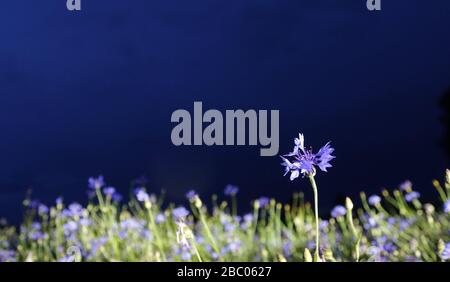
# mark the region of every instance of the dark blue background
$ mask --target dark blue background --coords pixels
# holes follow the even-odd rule
[[[21,213],[21,203],[27,188],[32,188],[35,197],[50,203],[61,194],[68,200],[84,201],[87,177],[102,173],[110,184],[127,194],[132,179],[141,175],[148,176],[150,191],[166,190],[170,200],[182,202],[186,190],[193,188],[205,196],[222,190],[227,183],[240,185],[241,207],[248,207],[249,200],[265,194],[286,201],[295,190],[310,190],[307,181],[290,182],[282,173],[278,157],[260,157],[257,147],[174,147],[170,140],[170,115],[177,108],[191,109],[195,100],[203,101],[205,108],[230,109],[280,109],[280,153],[291,151],[293,139],[300,131],[305,133],[307,143],[317,149],[331,139],[337,157],[329,174],[319,174],[320,204],[329,209],[341,195],[356,196],[360,190],[378,192],[382,186],[392,188],[408,177],[427,198],[435,198],[430,181],[435,177],[441,177],[448,163],[440,139],[444,129],[439,120],[438,98],[450,85],[450,1],[382,1],[382,12],[368,12],[364,0],[342,1],[266,1],[262,0],[244,1],[205,0],[179,1],[106,1],[82,0],[82,12],[66,11],[65,0],[37,1],[2,1],[0,11],[0,215],[15,220]]]

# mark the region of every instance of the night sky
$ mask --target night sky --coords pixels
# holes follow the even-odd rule
[[[82,12],[67,12],[65,0],[39,1],[3,1],[0,13],[0,215],[14,221],[22,216],[21,203],[30,187],[34,197],[51,205],[57,196],[63,195],[66,201],[86,202],[87,177],[103,174],[109,184],[128,195],[131,180],[144,174],[148,179],[148,190],[152,192],[166,191],[168,200],[185,204],[184,193],[193,188],[206,197],[221,192],[227,183],[238,184],[241,209],[248,209],[250,200],[263,195],[287,201],[295,190],[311,194],[307,180],[291,182],[283,174],[279,157],[259,157],[259,147],[174,147],[170,141],[172,111],[181,108],[192,111],[194,101],[202,101],[204,109],[276,109],[280,111],[280,154],[290,151],[299,132],[305,133],[306,143],[317,150],[329,140],[336,149],[333,169],[317,175],[321,208],[330,208],[346,195],[355,197],[361,190],[376,194],[383,187],[392,189],[405,179],[410,179],[426,200],[437,198],[430,182],[435,178],[441,179],[449,162],[441,139],[445,130],[438,100],[450,86],[450,1],[382,1],[382,11],[369,13],[364,0],[345,1],[221,0],[166,1],[124,0],[104,1],[82,0]]]

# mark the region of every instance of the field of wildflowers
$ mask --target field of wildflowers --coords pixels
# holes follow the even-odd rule
[[[334,262],[347,261],[450,261],[450,170],[446,171],[445,181],[434,180],[433,184],[440,199],[435,204],[421,202],[419,193],[414,191],[412,182],[406,181],[393,191],[383,190],[380,195],[360,194],[360,208],[355,208],[350,198],[332,210],[329,217],[318,218],[318,188],[315,182],[316,167],[325,172],[330,165],[333,150],[328,143],[315,154],[304,148],[304,136],[299,134],[292,152],[282,157],[284,167],[292,180],[308,178],[314,191],[314,205],[305,200],[302,193],[294,193],[291,203],[281,203],[266,197],[262,197],[253,201],[251,214],[238,215],[236,198],[239,191],[238,187],[230,185],[224,189],[225,201],[219,201],[219,196],[213,196],[208,208],[195,191],[189,191],[186,195],[190,207],[165,204],[162,196],[150,194],[145,187],[135,187],[128,203],[122,203],[123,199],[113,187],[107,186],[102,176],[88,179],[90,203],[83,207],[77,203],[65,204],[60,197],[52,207],[29,199],[23,201],[27,208],[23,223],[18,227],[0,225],[0,262],[31,261],[56,261],[60,262],[77,261],[228,261],[274,262],[297,261],[301,262],[320,261]]]

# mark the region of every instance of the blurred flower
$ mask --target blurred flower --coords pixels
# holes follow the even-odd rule
[[[346,213],[346,208],[340,205],[339,205],[335,207],[334,207],[331,212],[331,216],[335,218],[342,216],[344,216]]]
[[[399,185],[400,190],[404,191],[408,191],[412,189],[412,182],[408,180],[407,180],[403,182]]]
[[[135,195],[138,201],[142,202],[149,201],[149,196],[146,192],[144,188],[136,188],[135,191]]]
[[[446,243],[444,249],[441,254],[441,258],[444,260],[449,260],[450,258],[450,243]]]
[[[77,231],[78,229],[78,224],[74,221],[69,221],[63,225],[64,233],[67,237],[68,236],[73,233]]]
[[[244,222],[249,222],[250,224],[253,220],[253,215],[249,213],[247,215],[246,213],[243,217]]]
[[[16,261],[14,257],[15,256],[15,252],[11,250],[0,250],[0,262],[14,262]]]
[[[88,187],[93,190],[97,190],[102,188],[105,184],[103,176],[99,175],[101,176],[95,177],[90,177],[88,180]]]
[[[226,186],[224,190],[224,195],[229,196],[234,196],[238,193],[239,189],[238,187],[230,184]]]
[[[321,170],[326,172],[328,168],[333,166],[329,162],[336,157],[331,155],[335,149],[330,146],[330,141],[325,145],[315,154],[310,150],[306,150],[304,144],[304,136],[300,132],[299,138],[295,138],[294,142],[295,144],[293,151],[281,157],[283,162],[281,163],[285,168],[285,175],[290,172],[290,179],[291,181],[299,177],[300,173],[304,175],[309,174],[315,174],[315,166],[318,166]],[[285,157],[294,157],[292,162]]]
[[[172,212],[173,217],[177,220],[182,219],[188,216],[189,215],[189,211],[188,210],[181,206],[182,207],[175,208]]]
[[[373,206],[375,206],[381,202],[381,197],[380,197],[377,195],[373,195],[369,197],[368,200],[369,204]]]
[[[450,213],[450,200],[446,200],[448,201],[445,201],[443,205],[443,209],[445,213]]]
[[[63,203],[63,198],[62,197],[58,197],[55,202],[57,206],[58,205],[62,205]]]
[[[155,221],[158,225],[159,224],[165,222],[166,218],[165,218],[164,214],[160,213],[156,216]]]
[[[79,217],[82,215],[83,209],[81,205],[75,202],[68,206],[68,208],[63,210],[62,215],[65,217]]]
[[[409,202],[413,202],[411,201],[418,199],[420,197],[420,193],[416,192],[417,191],[413,191],[408,193],[405,195],[405,200]]]
[[[103,189],[103,193],[106,195],[111,197],[114,193],[115,195],[116,189],[113,187],[107,187]]]
[[[259,205],[260,208],[264,208],[265,207],[269,204],[270,200],[268,197],[260,197],[257,201]]]
[[[49,208],[45,205],[44,204],[40,204],[38,208],[38,213],[41,215],[47,214],[49,212]]]
[[[186,193],[186,198],[190,201],[192,202],[193,201],[198,197],[198,195],[194,190],[190,190],[190,191]]]

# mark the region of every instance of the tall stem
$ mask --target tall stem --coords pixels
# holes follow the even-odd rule
[[[314,261],[319,261],[319,225],[318,206],[318,191],[316,183],[313,174],[310,174],[309,177],[313,190],[314,194],[314,207],[316,234],[316,240],[314,257]]]

